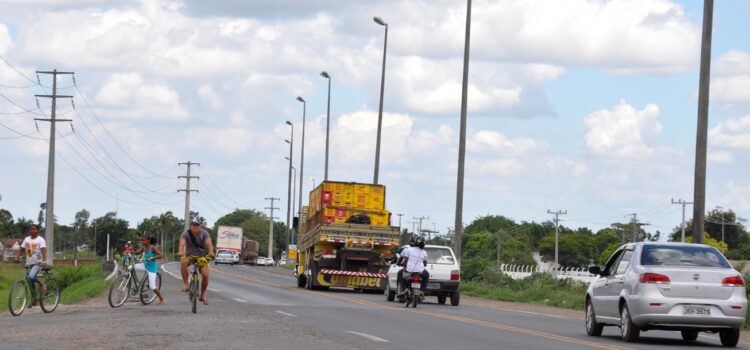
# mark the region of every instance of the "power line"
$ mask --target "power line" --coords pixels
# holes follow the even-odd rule
[[[208,181],[222,194],[228,199],[235,204],[240,208],[247,208],[247,206],[245,206],[236,201],[225,192],[214,182],[212,178],[204,168],[201,168],[201,171]]]
[[[153,172],[147,168],[142,165],[129,154],[124,148],[114,137],[106,127],[97,114],[91,106],[86,97],[80,90],[76,84],[75,89],[84,102],[88,109],[95,118],[97,122],[101,125],[104,131],[120,150],[124,154],[135,164],[140,168],[153,176],[149,178],[169,178],[169,177]]]
[[[31,136],[32,135],[37,133],[36,131],[25,134],[7,126],[1,123],[0,122],[0,127],[2,127],[18,135],[19,136],[7,137],[0,137],[0,139],[8,139],[27,138],[46,141],[48,139]]]
[[[32,79],[23,73],[19,70],[4,57],[0,54],[0,60],[1,60],[13,70],[21,76],[27,80],[37,85],[41,85],[37,78],[37,80]]]

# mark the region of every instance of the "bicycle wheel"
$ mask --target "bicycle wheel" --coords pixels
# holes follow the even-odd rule
[[[40,305],[42,309],[45,313],[50,313],[54,311],[57,307],[59,303],[60,299],[60,295],[61,289],[60,285],[58,281],[54,279],[47,279],[46,282],[46,293],[40,297]],[[37,288],[41,288],[41,284],[39,284]]]
[[[14,316],[19,316],[24,310],[27,305],[28,301],[28,292],[26,282],[23,280],[19,280],[14,283],[11,287],[9,293],[8,305],[10,313]]]
[[[156,298],[156,294],[153,290],[149,284],[148,279],[148,275],[145,275],[140,284],[139,291],[140,291],[139,296],[142,304],[147,305],[152,303]],[[158,272],[156,278],[156,283],[157,289],[161,289],[161,276]]]
[[[190,296],[192,307],[192,313],[197,313],[197,300],[199,296],[199,287],[198,280],[195,279],[191,281],[190,292]]]
[[[116,308],[122,306],[126,301],[130,292],[131,277],[127,275],[123,275],[116,278],[113,282],[110,288],[108,296],[108,300],[109,304],[112,308]]]

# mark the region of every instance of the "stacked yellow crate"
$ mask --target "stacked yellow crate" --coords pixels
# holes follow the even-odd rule
[[[385,208],[385,187],[381,185],[337,182],[323,182],[310,193],[310,203],[308,209],[308,216],[311,228],[320,223],[345,223],[352,215],[365,214],[371,218],[371,224],[375,226],[390,226],[390,214]]]

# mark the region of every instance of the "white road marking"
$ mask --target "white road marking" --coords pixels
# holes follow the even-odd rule
[[[297,317],[297,315],[296,315],[279,310],[274,311],[279,314],[291,317]]]
[[[385,339],[369,334],[360,332],[352,331],[346,331],[346,333],[347,333],[363,337],[376,342],[381,342],[388,343],[389,341]]]
[[[163,271],[177,279],[181,280],[182,278],[176,274],[166,269],[166,265],[169,265],[167,264],[163,264],[165,265],[161,265],[162,271]],[[211,291],[218,293],[222,291],[215,289],[211,287],[209,287],[208,290]]]
[[[241,303],[247,303],[247,301],[243,299],[239,298],[233,298],[233,300],[234,300]]]
[[[208,290],[211,291],[218,293],[222,292],[221,291],[213,288],[212,287],[208,287]]]

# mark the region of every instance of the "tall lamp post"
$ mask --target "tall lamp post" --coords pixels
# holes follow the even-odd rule
[[[373,19],[375,23],[385,27],[385,34],[383,55],[381,79],[380,97],[378,119],[377,131],[376,150],[375,159],[374,178],[373,183],[378,185],[379,177],[380,151],[383,114],[384,85],[385,75],[386,56],[388,31],[388,24],[379,17],[375,16]]]
[[[328,92],[327,107],[326,130],[325,156],[324,181],[328,181],[329,150],[329,144],[330,122],[330,109],[331,87],[331,78],[329,74],[325,71],[324,71],[319,74],[328,80]]]
[[[456,211],[455,218],[455,251],[460,263],[462,255],[462,242],[463,220],[462,222],[463,208],[464,176],[465,166],[466,131],[467,117],[468,79],[469,62],[470,42],[471,14],[471,0],[467,0],[467,7],[463,69],[462,94],[462,98],[460,124],[459,151],[458,158],[457,185]]]
[[[294,125],[290,121],[286,121],[286,124],[290,126],[290,140],[285,140],[289,145],[289,155],[288,186],[287,209],[286,226],[287,224],[287,235],[290,236],[292,231],[290,225],[291,207],[292,195],[291,197],[292,177],[292,169],[293,149],[294,129]]]
[[[298,208],[298,223],[301,224],[301,215],[303,195],[303,170],[304,166],[305,144],[305,137],[306,115],[306,102],[301,96],[297,96],[296,100],[303,103],[303,114],[302,127],[301,146],[301,150],[299,172],[299,200],[297,210]]]

